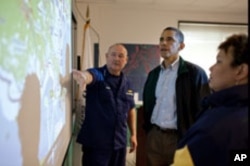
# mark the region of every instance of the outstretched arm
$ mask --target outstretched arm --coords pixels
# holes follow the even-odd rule
[[[93,80],[93,78],[91,74],[87,71],[81,71],[73,69],[72,71],[73,77],[73,78],[79,85],[81,89],[85,89],[85,87],[86,85],[91,83]]]

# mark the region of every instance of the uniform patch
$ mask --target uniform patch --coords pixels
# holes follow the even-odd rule
[[[131,90],[129,90],[125,93],[128,95],[134,96],[133,95],[133,91]]]

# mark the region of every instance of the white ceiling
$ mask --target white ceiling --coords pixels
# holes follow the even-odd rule
[[[248,0],[76,0],[78,4],[79,3],[87,3],[90,5],[94,3],[95,4],[106,4],[122,6],[141,7],[143,8],[148,7],[152,8],[168,10],[172,10],[195,11],[214,12],[225,13],[246,14],[248,13]]]

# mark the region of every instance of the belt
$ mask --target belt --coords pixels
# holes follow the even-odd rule
[[[168,128],[164,129],[154,124],[153,123],[153,127],[154,127],[158,130],[164,133],[175,134],[177,133],[177,129],[170,129]]]

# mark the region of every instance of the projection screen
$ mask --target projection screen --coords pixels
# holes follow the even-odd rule
[[[56,166],[62,164],[71,136],[71,77],[70,73],[71,69],[71,15],[71,0],[4,0],[0,6],[0,92],[0,165],[9,165],[13,166],[28,165],[51,165]]]

